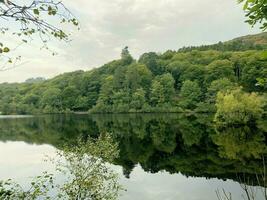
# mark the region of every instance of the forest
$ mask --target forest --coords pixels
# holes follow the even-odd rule
[[[122,50],[120,59],[112,61],[98,68],[87,71],[78,71],[62,74],[51,79],[35,78],[29,79],[23,83],[0,83],[0,114],[30,114],[53,113],[85,112],[98,113],[141,113],[164,112],[185,112],[216,113],[215,119],[237,123],[250,121],[259,118],[266,110],[266,104],[267,86],[265,81],[267,76],[267,33],[260,34],[247,36],[216,44],[197,47],[184,47],[176,51],[170,50],[163,53],[157,53],[153,52],[145,53],[137,60],[132,57],[127,46]]]

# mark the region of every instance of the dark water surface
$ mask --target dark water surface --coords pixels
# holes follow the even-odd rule
[[[109,132],[119,145],[120,156],[113,164],[113,168],[121,174],[121,182],[127,191],[122,193],[121,200],[135,199],[172,200],[176,199],[183,200],[217,200],[215,191],[222,188],[231,193],[235,199],[239,200],[243,191],[240,186],[240,182],[250,185],[254,185],[253,189],[258,189],[265,184],[256,178],[256,174],[262,174],[264,167],[262,157],[266,155],[267,150],[266,145],[267,124],[264,120],[251,127],[235,127],[223,129],[216,128],[212,122],[213,116],[207,115],[189,116],[174,114],[121,114],[119,115],[51,115],[22,118],[6,117],[0,117],[0,179],[12,178],[22,184],[27,181],[29,177],[37,175],[43,171],[54,170],[51,164],[44,162],[44,155],[53,156],[56,149],[66,143],[70,143],[81,137],[97,137],[99,133]],[[259,191],[258,199],[262,199]]]

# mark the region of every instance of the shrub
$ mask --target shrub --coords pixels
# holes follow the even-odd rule
[[[247,93],[243,92],[240,88],[235,90],[234,90],[223,93],[224,92],[219,92],[217,95],[216,105],[217,111],[215,117],[215,122],[219,123],[228,124],[246,124],[252,122],[253,122],[261,117],[263,113],[263,108],[264,104],[263,102],[263,98],[259,96],[255,93]]]

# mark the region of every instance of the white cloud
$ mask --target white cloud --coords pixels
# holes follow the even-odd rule
[[[36,44],[31,47],[27,47],[27,51],[32,53],[25,53],[26,47],[20,52],[29,62],[19,68],[5,72],[0,72],[0,82],[9,81],[22,81],[29,77],[38,76],[52,77],[57,74],[67,71],[82,69],[88,70],[94,67],[100,66],[108,61],[118,58],[120,54],[120,49],[127,45],[134,56],[137,57],[143,53],[149,51],[161,52],[170,49],[177,49],[183,46],[205,44],[213,43],[230,39],[239,36],[259,32],[257,29],[253,29],[244,23],[244,13],[240,5],[237,5],[235,0],[133,0],[65,0],[66,5],[75,13],[80,20],[82,30],[73,34],[73,42],[70,44],[54,43],[52,47],[58,49],[59,55],[54,57],[45,52],[40,52]]]

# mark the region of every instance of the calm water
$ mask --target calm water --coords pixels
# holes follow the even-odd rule
[[[257,189],[260,184],[256,179],[255,173],[261,173],[263,168],[262,156],[266,154],[266,141],[267,125],[266,121],[259,122],[257,126],[251,127],[216,129],[212,123],[212,116],[207,115],[191,116],[172,114],[135,114],[131,115],[60,115],[16,118],[12,117],[0,117],[0,179],[11,178],[24,185],[31,176],[38,175],[43,171],[54,171],[53,165],[43,161],[46,155],[51,156],[55,155],[55,150],[65,143],[70,143],[81,137],[97,137],[100,132],[109,132],[119,144],[120,154],[119,158],[113,163],[112,168],[121,175],[121,182],[127,191],[122,193],[121,200],[135,199],[172,200],[217,200],[215,191],[222,188],[231,193],[235,199],[240,200],[243,192],[239,183],[245,182]],[[259,193],[258,199],[262,199]]]

